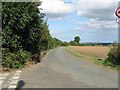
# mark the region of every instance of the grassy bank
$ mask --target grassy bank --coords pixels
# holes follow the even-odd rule
[[[120,66],[112,67],[104,64],[105,58],[97,57],[93,57],[95,56],[87,55],[76,51],[76,50],[69,48],[71,47],[66,47],[65,50],[71,54],[81,59],[82,60],[86,61],[87,62],[94,63],[94,64],[102,66],[102,67],[114,70],[118,70],[120,67]]]

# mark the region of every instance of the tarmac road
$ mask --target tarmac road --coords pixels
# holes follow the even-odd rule
[[[50,51],[46,57],[44,57],[42,62],[36,65],[31,68],[30,68],[23,70],[22,71],[19,80],[19,84],[23,83],[21,84],[24,84],[19,87],[21,88],[118,88],[118,72],[113,72],[104,68],[98,66],[94,64],[86,62],[83,60],[79,60],[81,59],[74,56],[73,56],[64,50],[64,47],[59,47],[61,48],[56,48]]]

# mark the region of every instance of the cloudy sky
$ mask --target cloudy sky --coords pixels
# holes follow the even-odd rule
[[[50,32],[52,36],[57,38],[63,41],[71,41],[76,36],[80,36],[81,38],[81,42],[109,42],[118,41],[118,25],[116,22],[116,18],[114,14],[115,10],[116,9],[118,4],[118,0],[42,0],[42,5],[39,7],[43,9],[43,11],[48,19],[48,21]]]

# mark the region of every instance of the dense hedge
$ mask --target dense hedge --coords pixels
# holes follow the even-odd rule
[[[49,32],[48,25],[46,20],[44,20],[44,13],[41,13],[38,7],[42,3],[34,2],[3,2],[2,5],[2,55],[3,53],[2,62],[3,68],[18,68],[22,67],[26,64],[27,60],[31,60],[35,62],[40,62],[42,52],[46,51],[59,45],[58,41],[60,42],[59,40],[52,38]]]
[[[118,66],[116,67],[120,66],[120,59],[119,61],[120,57],[120,44],[113,44],[111,47],[111,48],[108,54],[108,58],[105,60],[104,64],[107,65],[114,67]]]

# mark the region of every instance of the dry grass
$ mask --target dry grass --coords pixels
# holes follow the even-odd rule
[[[108,53],[110,49],[109,47],[105,46],[70,46],[69,48],[79,53],[91,56],[100,58],[104,58],[105,59],[106,58]]]

